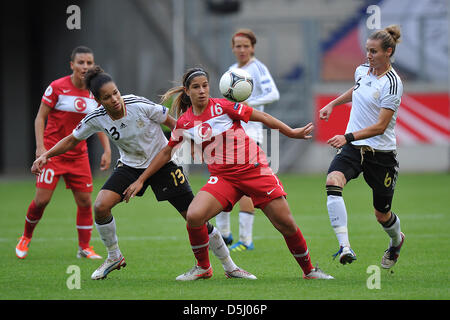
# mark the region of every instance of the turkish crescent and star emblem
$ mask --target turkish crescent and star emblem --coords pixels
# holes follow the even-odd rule
[[[204,140],[208,140],[211,138],[212,134],[212,128],[210,124],[205,122],[203,122],[198,128],[198,136]]]
[[[85,111],[87,107],[87,104],[85,100],[81,98],[76,98],[74,102],[74,109],[75,107],[76,111],[81,112]]]

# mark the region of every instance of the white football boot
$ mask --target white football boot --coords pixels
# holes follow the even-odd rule
[[[121,255],[118,259],[113,259],[107,258],[99,268],[97,268],[92,274],[90,278],[94,280],[105,279],[110,272],[117,269],[118,271],[121,268],[126,266],[125,258]]]
[[[197,265],[194,266],[194,267],[187,272],[183,274],[176,277],[176,280],[183,281],[190,281],[202,279],[208,279],[212,277],[213,273],[213,271],[211,265],[208,269],[204,269]]]
[[[230,272],[229,271],[225,271],[225,276],[228,278],[241,278],[254,280],[258,278],[257,277],[250,273],[242,269],[238,268]]]
[[[328,280],[333,279],[335,278],[330,275],[326,274],[325,272],[318,268],[317,264],[316,267],[312,270],[306,276],[304,273],[303,278],[306,279],[323,279]]]

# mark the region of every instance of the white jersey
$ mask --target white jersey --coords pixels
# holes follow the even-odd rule
[[[353,141],[352,144],[357,145],[366,145],[378,150],[395,150],[396,146],[395,125],[403,91],[402,81],[393,68],[385,74],[379,78],[371,73],[368,65],[360,65],[355,72],[355,79],[356,83],[352,95],[352,106],[349,121],[347,125],[346,133],[355,132],[375,124],[378,120],[381,108],[392,109],[394,113],[384,133],[384,134],[361,140]]]
[[[107,133],[114,144],[118,147],[120,155],[120,161],[130,167],[143,169],[147,168],[153,159],[168,142],[160,126],[167,119],[168,113],[168,109],[162,105],[156,104],[145,98],[133,95],[125,95],[123,98],[125,106],[125,115],[121,119],[113,120],[107,113],[104,107],[101,106],[86,116],[73,131],[73,136],[79,140],[85,140],[94,133],[102,131]]]
[[[245,101],[248,105],[260,111],[264,111],[264,105],[275,102],[275,101],[279,100],[280,96],[279,92],[271,75],[267,67],[259,60],[253,57],[248,63],[240,68],[249,72],[253,79],[253,90],[251,96]],[[263,134],[262,130],[263,126],[261,122],[256,122],[250,121],[246,123],[242,121],[241,124],[248,135],[261,145],[263,142]],[[238,64],[234,63],[229,69],[238,68]]]

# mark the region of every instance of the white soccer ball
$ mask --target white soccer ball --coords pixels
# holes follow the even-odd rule
[[[222,95],[229,100],[236,102],[240,102],[244,101],[249,98],[252,92],[253,88],[253,80],[251,75],[246,71],[242,69],[238,68],[234,68],[224,73],[221,78],[219,84],[219,88]]]

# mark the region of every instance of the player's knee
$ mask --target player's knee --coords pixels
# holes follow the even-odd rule
[[[186,216],[186,221],[189,226],[194,227],[198,227],[203,225],[204,223],[205,225],[206,220],[203,214],[200,212],[198,210],[189,208],[187,213]]]
[[[281,219],[276,220],[278,221],[273,221],[273,224],[276,229],[284,236],[289,236],[297,232],[297,228],[298,228],[292,216]]]
[[[99,218],[101,218],[108,215],[110,211],[110,206],[102,201],[96,201],[94,204],[94,211],[96,219]]]
[[[383,224],[388,220],[388,213],[384,213],[380,212],[379,211],[375,209],[375,216],[378,223]]]
[[[333,171],[327,175],[326,183],[327,187],[328,185],[337,186],[343,188],[346,182],[345,180],[346,180],[344,176],[341,172]]]
[[[80,207],[86,208],[87,207],[91,207],[92,205],[91,199],[89,198],[84,198],[80,199],[77,199],[77,206]]]
[[[283,231],[281,232],[283,236],[287,237],[291,236],[297,232],[298,226],[294,223],[292,224],[288,224],[290,225],[283,226]]]

